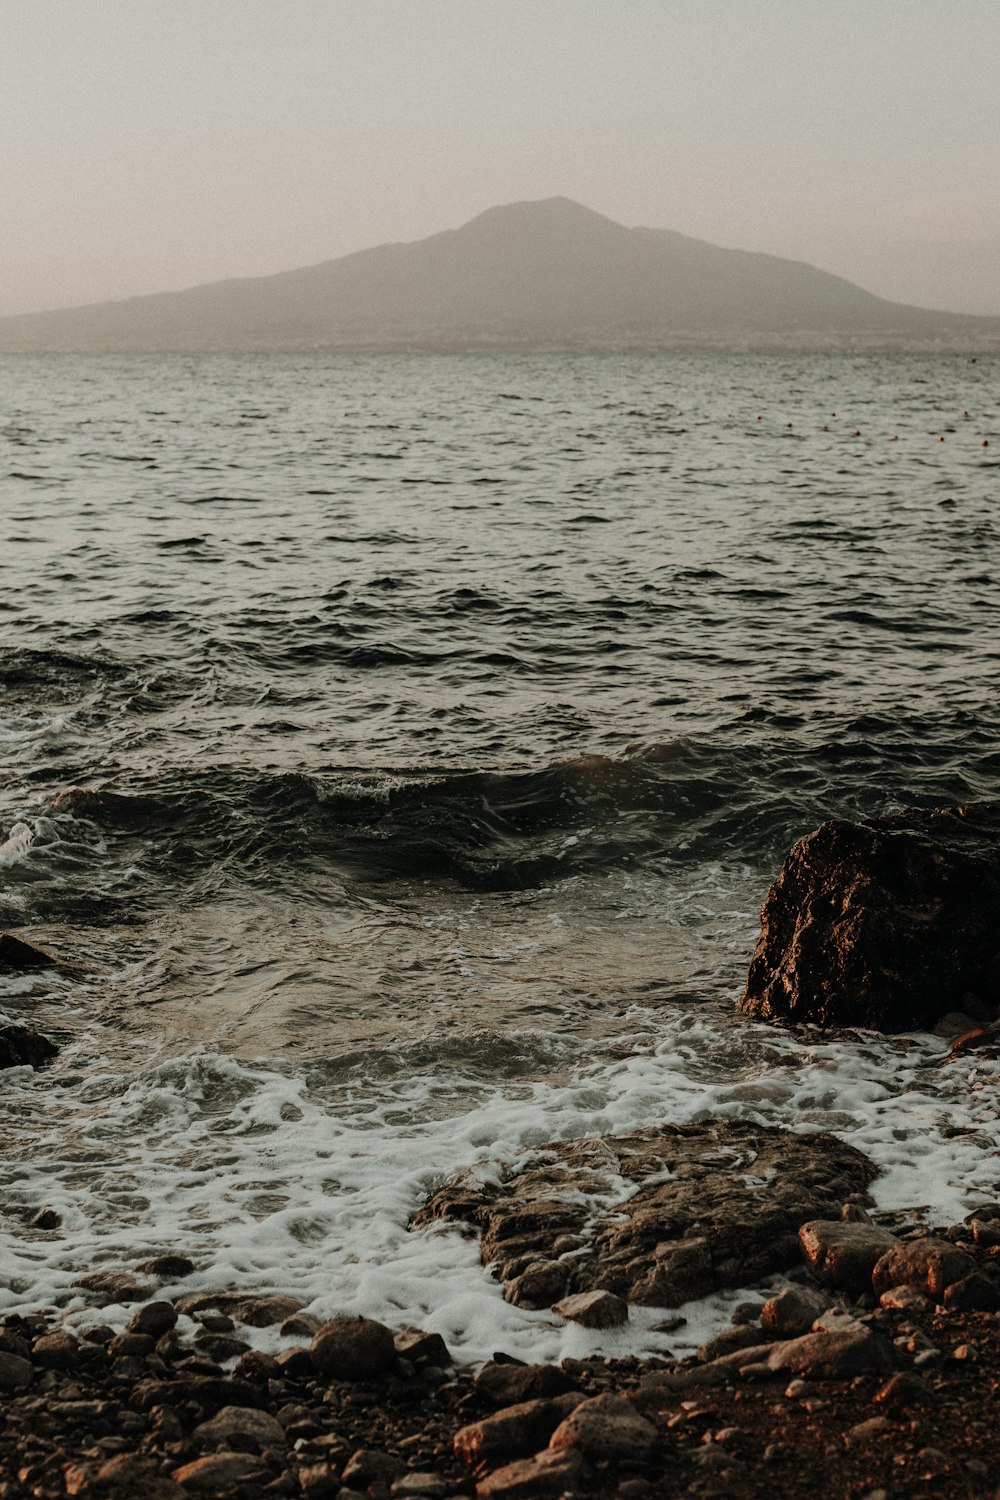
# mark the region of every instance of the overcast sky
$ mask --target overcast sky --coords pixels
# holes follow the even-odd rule
[[[1000,5],[997,0],[0,0],[0,313],[37,310],[288,269],[389,240],[413,239],[460,224],[493,204],[564,193],[626,224],[671,228],[721,244],[804,259],[891,298],[953,310],[1000,314]]]

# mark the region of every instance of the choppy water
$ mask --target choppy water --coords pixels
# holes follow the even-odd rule
[[[557,1137],[723,1111],[845,1133],[884,1164],[880,1200],[950,1214],[998,1190],[998,1080],[976,1059],[942,1064],[935,1039],[836,1043],[790,1037],[734,1018],[763,894],[790,842],[826,817],[1000,796],[999,364],[996,360],[373,356],[336,358],[15,358],[0,362],[0,508],[5,530],[0,608],[0,918],[77,966],[70,973],[0,981],[5,1014],[34,1021],[63,1045],[51,1069],[1,1076],[0,1307],[49,1303],[93,1263],[128,1264],[171,1245],[194,1256],[201,1284],[273,1285],[316,1302],[437,1328],[469,1358],[504,1348],[577,1353],[592,1336],[507,1307],[456,1234],[410,1236],[404,1222],[423,1194],[458,1165]],[[63,1230],[42,1234],[25,1222],[42,1205],[63,1213]]]

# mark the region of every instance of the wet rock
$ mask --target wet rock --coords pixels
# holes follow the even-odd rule
[[[724,1330],[710,1339],[696,1351],[696,1358],[705,1363],[710,1363],[734,1353],[754,1348],[759,1350],[763,1346],[772,1342],[767,1333],[752,1325],[741,1325]]]
[[[975,1271],[947,1286],[943,1295],[943,1306],[950,1311],[972,1311],[993,1312],[1000,1311],[1000,1284],[981,1272]]]
[[[477,1393],[497,1407],[509,1406],[533,1399],[550,1398],[569,1392],[573,1389],[573,1382],[561,1368],[546,1364],[520,1365],[496,1361],[484,1365],[475,1376],[473,1384]]]
[[[176,1310],[171,1303],[164,1301],[155,1301],[142,1306],[131,1318],[126,1326],[126,1332],[147,1335],[155,1339],[175,1327],[177,1320]]]
[[[530,1262],[522,1272],[505,1281],[504,1290],[505,1300],[528,1309],[538,1309],[550,1306],[566,1289],[570,1269],[556,1261],[548,1260],[539,1260]]]
[[[649,1456],[656,1439],[656,1428],[643,1417],[626,1398],[607,1392],[584,1401],[557,1427],[551,1438],[550,1447],[554,1450],[570,1448],[580,1451],[595,1461],[612,1461],[627,1458],[641,1460]]]
[[[302,1302],[292,1297],[273,1295],[261,1295],[245,1298],[235,1303],[230,1309],[232,1317],[248,1326],[259,1328],[274,1326],[300,1312],[303,1306]]]
[[[574,1448],[563,1450],[545,1450],[532,1458],[518,1461],[499,1469],[477,1484],[476,1493],[480,1500],[533,1500],[537,1497],[553,1497],[571,1496],[587,1488],[593,1472],[583,1455]]]
[[[0,1390],[11,1391],[26,1388],[31,1384],[33,1377],[33,1369],[29,1360],[16,1354],[0,1350]]]
[[[834,1329],[818,1330],[773,1347],[767,1359],[768,1368],[773,1371],[788,1371],[803,1378],[838,1379],[872,1371],[891,1371],[894,1363],[892,1347],[885,1339],[860,1323],[847,1318],[839,1320],[841,1326]]]
[[[832,1301],[828,1295],[816,1289],[805,1287],[787,1287],[766,1302],[760,1311],[760,1327],[774,1337],[788,1339],[807,1333],[816,1319],[829,1309]]]
[[[0,937],[0,972],[29,972],[37,969],[59,967],[59,961],[51,955],[8,933],[2,933]]]
[[[227,1406],[261,1408],[265,1401],[260,1391],[244,1380],[233,1378],[194,1376],[190,1378],[164,1379],[153,1378],[140,1380],[132,1389],[131,1404],[139,1410],[150,1410],[156,1406],[181,1407],[193,1402],[203,1413],[212,1414]]]
[[[414,1363],[427,1362],[445,1369],[453,1362],[445,1341],[440,1334],[410,1327],[394,1335],[394,1345],[398,1355]]]
[[[377,1449],[360,1449],[354,1453],[343,1470],[342,1480],[345,1486],[363,1491],[378,1484],[387,1488],[406,1471],[406,1464],[397,1457]]]
[[[794,1264],[798,1258],[797,1230],[802,1221],[836,1214],[845,1198],[862,1194],[876,1172],[871,1163],[854,1149],[828,1136],[805,1136],[745,1121],[711,1120],[634,1132],[624,1136],[559,1142],[525,1153],[502,1181],[465,1171],[433,1195],[410,1223],[414,1229],[445,1219],[472,1223],[482,1230],[481,1259],[524,1290],[525,1266],[553,1267],[551,1283],[543,1287],[541,1273],[533,1281],[531,1305],[547,1305],[567,1294],[604,1289],[630,1303],[671,1307],[723,1287],[743,1285]],[[555,1260],[555,1245],[570,1232],[581,1247],[562,1260]],[[636,1190],[622,1203],[622,1182]]]
[[[915,1288],[905,1285],[891,1288],[880,1295],[879,1300],[880,1307],[890,1310],[918,1312],[923,1312],[929,1309],[931,1304],[926,1296]]]
[[[15,1024],[0,1025],[0,1069],[24,1066],[38,1067],[52,1059],[59,1051],[54,1043],[31,1028]]]
[[[122,1270],[106,1270],[86,1275],[72,1282],[71,1287],[84,1289],[91,1294],[91,1300],[98,1306],[105,1306],[145,1301],[152,1295],[152,1288],[148,1282],[141,1281],[130,1272]]]
[[[966,1221],[971,1231],[975,1245],[980,1248],[987,1249],[1000,1245],[1000,1218],[994,1218],[986,1219],[982,1217],[972,1216]]]
[[[195,1267],[192,1261],[183,1255],[165,1254],[153,1257],[142,1262],[134,1268],[137,1273],[155,1277],[162,1281],[181,1280],[193,1274]]]
[[[29,1220],[29,1227],[43,1231],[52,1231],[59,1228],[62,1223],[62,1217],[56,1210],[46,1207],[37,1211]]]
[[[341,1488],[338,1470],[326,1463],[306,1464],[299,1469],[298,1479],[301,1492],[309,1500],[333,1500],[333,1497],[350,1495],[350,1491]]]
[[[242,1407],[223,1407],[215,1416],[194,1428],[193,1439],[198,1445],[205,1448],[227,1444],[232,1447],[260,1451],[268,1446],[283,1447],[285,1443],[285,1431],[276,1418],[263,1411]]]
[[[814,1220],[801,1225],[798,1236],[803,1255],[812,1274],[824,1285],[855,1294],[871,1290],[873,1269],[882,1256],[901,1242],[889,1231],[871,1224],[825,1220]]]
[[[312,1338],[322,1325],[322,1320],[307,1312],[297,1312],[284,1319],[279,1328],[279,1332],[282,1337]]]
[[[577,1322],[586,1328],[603,1329],[624,1325],[628,1318],[628,1306],[622,1299],[609,1292],[593,1291],[571,1295],[555,1303],[552,1310],[565,1320]]]
[[[96,1492],[103,1496],[112,1496],[118,1500],[169,1500],[185,1500],[185,1491],[175,1481],[160,1472],[155,1461],[142,1455],[124,1453],[111,1458],[98,1468],[95,1478]],[[89,1491],[85,1488],[76,1492],[85,1494]]]
[[[268,1482],[272,1476],[258,1458],[248,1454],[223,1452],[206,1456],[185,1465],[174,1473],[173,1479],[188,1493],[223,1496],[256,1486],[252,1493],[260,1493],[259,1488]]]
[[[879,1259],[872,1272],[872,1283],[877,1295],[900,1285],[910,1286],[936,1299],[941,1298],[949,1285],[962,1280],[976,1269],[975,1263],[967,1250],[935,1236],[928,1236],[917,1240],[898,1244]]]
[[[310,1350],[312,1362],[321,1373],[334,1378],[350,1380],[366,1380],[384,1373],[395,1363],[396,1353],[392,1332],[378,1321],[362,1317],[343,1317],[326,1322],[313,1338]]]
[[[995,1010],[1000,998],[996,983],[997,913],[1000,908],[1000,808],[988,805],[905,812],[856,822],[829,821],[794,845],[761,908],[761,930],[739,1009],[767,1020],[876,1028],[893,1033],[931,1026],[944,1011],[962,1009],[969,991]]]
[[[391,1497],[411,1497],[411,1500],[441,1500],[450,1493],[450,1485],[440,1476],[431,1472],[413,1472],[402,1476],[392,1484],[390,1491]]]
[[[57,1331],[44,1335],[35,1340],[31,1349],[31,1358],[33,1363],[40,1368],[65,1371],[75,1368],[79,1362],[79,1342],[73,1335],[64,1331]]]
[[[563,1414],[558,1406],[549,1399],[527,1401],[501,1410],[488,1417],[461,1428],[454,1434],[453,1445],[455,1456],[471,1467],[480,1464],[490,1465],[530,1454],[545,1446],[562,1419]]]

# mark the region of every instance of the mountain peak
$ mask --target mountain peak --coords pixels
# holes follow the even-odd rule
[[[456,233],[477,232],[494,233],[502,229],[523,232],[535,229],[556,230],[568,233],[575,233],[612,230],[618,233],[627,233],[623,226],[612,219],[565,196],[555,196],[533,200],[521,200],[487,209],[462,226]]]

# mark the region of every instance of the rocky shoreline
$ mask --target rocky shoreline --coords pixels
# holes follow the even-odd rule
[[[344,1500],[464,1496],[487,1500],[530,1500],[536,1496],[751,1498],[781,1490],[790,1500],[1000,1497],[1000,1203],[983,1203],[962,1223],[931,1232],[914,1213],[870,1214],[874,1164],[840,1139],[720,1118],[536,1147],[502,1169],[488,1162],[445,1183],[411,1219],[414,1232],[446,1224],[480,1236],[481,1257],[511,1302],[600,1329],[625,1323],[631,1306],[669,1310],[722,1289],[746,1288],[780,1273],[785,1288],[739,1304],[730,1327],[686,1359],[565,1359],[560,1367],[521,1363],[500,1351],[478,1371],[456,1369],[440,1335],[348,1317],[322,1324],[293,1299],[270,1292],[161,1296],[195,1270],[180,1254],[79,1276],[73,1308],[0,1319],[0,1500],[65,1497],[243,1500],[268,1495]],[[828,824],[795,846],[768,897],[742,1010],[768,1019],[903,1029],[935,1021],[957,1050],[1000,1046],[998,811],[955,808],[849,825]],[[28,1026],[0,1027],[0,1066],[42,1066],[56,1048]],[[0,936],[0,966],[16,972],[59,963],[13,936]],[[58,1216],[43,1208],[31,1223],[42,1230],[58,1227]]]
[[[102,1272],[80,1279],[93,1307],[89,1322],[74,1310],[71,1330],[54,1310],[0,1322],[0,1496],[5,1500],[143,1496],[147,1500],[297,1496],[336,1500],[465,1496],[501,1500],[558,1495],[645,1497],[751,1497],[779,1490],[792,1497],[994,1497],[1000,1485],[1000,1437],[993,1411],[1000,1394],[1000,1204],[936,1234],[917,1226],[896,1234],[850,1203],[840,1218],[808,1222],[798,1232],[803,1261],[780,1292],[739,1305],[731,1327],[687,1359],[564,1360],[561,1366],[525,1365],[499,1353],[478,1371],[456,1370],[439,1334],[391,1329],[366,1318],[342,1318],[320,1325],[288,1297],[221,1293],[161,1300],[152,1289],[159,1275],[176,1279],[186,1268],[182,1257],[166,1257],[126,1272]],[[271,1328],[273,1355],[251,1346],[251,1329]],[[129,1302],[136,1307],[122,1332],[112,1328]],[[106,1324],[95,1321],[100,1307],[117,1311]]]

